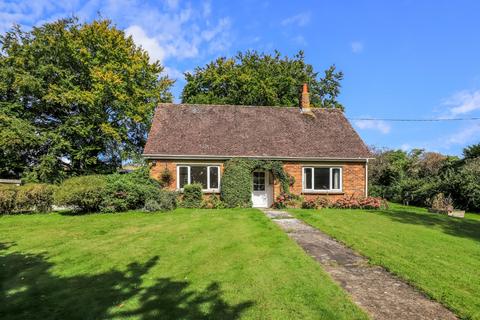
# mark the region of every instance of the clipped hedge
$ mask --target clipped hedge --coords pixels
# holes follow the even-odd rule
[[[88,175],[86,176],[73,177],[65,180],[58,189],[55,194],[55,203],[61,206],[73,207],[83,212],[95,212],[100,210],[104,197],[107,184],[107,177],[102,175]]]
[[[53,196],[55,187],[53,185],[43,184],[29,184],[22,186],[0,186],[0,213],[4,214],[8,214],[22,212],[36,212],[41,213],[51,211],[53,203]]]
[[[18,187],[18,191],[16,197],[16,210],[21,211],[32,211],[42,213],[48,212],[52,210],[52,206],[54,201],[54,192],[55,188],[53,185],[43,184],[29,184],[22,186]]]
[[[14,187],[4,186],[0,186],[0,213],[3,214],[13,213],[15,209],[16,205],[16,196],[17,192]]]

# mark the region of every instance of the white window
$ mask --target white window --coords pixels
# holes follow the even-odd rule
[[[201,183],[203,191],[218,191],[220,186],[220,166],[194,165],[181,165],[177,167],[177,189],[183,189],[184,185],[194,183]]]
[[[304,167],[303,170],[302,180],[303,184],[303,191],[307,192],[322,191],[342,191],[342,169],[338,167]]]

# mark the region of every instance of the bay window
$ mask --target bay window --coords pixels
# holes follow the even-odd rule
[[[342,169],[338,167],[303,167],[302,177],[303,185],[302,187],[304,192],[329,191],[342,191]]]
[[[218,191],[220,183],[220,166],[196,165],[178,165],[177,168],[177,189],[183,189],[184,185],[188,184],[197,183],[201,184],[204,191]]]

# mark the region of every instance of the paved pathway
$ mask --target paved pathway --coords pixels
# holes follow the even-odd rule
[[[457,319],[453,313],[438,303],[431,300],[406,283],[391,274],[381,267],[369,265],[366,259],[322,232],[293,217],[288,212],[273,210],[264,210],[264,213],[276,223],[310,255],[317,260],[336,282],[340,284],[352,297],[355,303],[367,312],[372,318],[377,319]]]

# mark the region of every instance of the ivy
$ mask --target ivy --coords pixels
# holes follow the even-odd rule
[[[281,161],[263,160],[236,158],[233,158],[225,163],[224,171],[221,182],[221,193],[222,199],[228,207],[251,207],[252,205],[251,199],[252,189],[252,172],[256,170],[263,170],[272,172],[274,178],[280,181],[282,192],[289,194],[289,189],[291,178],[283,169],[283,164]]]

